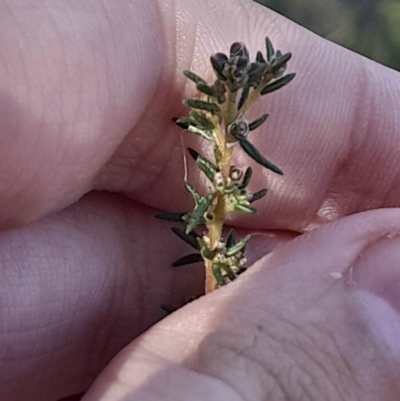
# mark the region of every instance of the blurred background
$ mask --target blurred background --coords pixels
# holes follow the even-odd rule
[[[375,60],[392,68],[400,71],[400,0],[255,0],[305,27],[310,30],[330,40]]]

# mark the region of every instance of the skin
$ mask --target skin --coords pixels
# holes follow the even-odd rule
[[[53,401],[87,391],[83,401],[102,400],[298,400],[397,400],[399,396],[400,348],[398,340],[400,276],[398,269],[400,218],[399,138],[400,74],[328,42],[260,6],[248,1],[78,1],[0,0],[0,176],[1,196],[0,219],[0,399],[19,401]],[[155,210],[188,211],[192,202],[182,187],[183,171],[181,133],[169,120],[185,112],[180,100],[195,93],[180,73],[188,68],[211,78],[207,57],[215,51],[227,51],[230,42],[245,41],[253,55],[268,33],[277,48],[294,53],[288,69],[298,75],[288,87],[264,99],[252,110],[256,117],[267,110],[272,116],[253,136],[260,151],[285,170],[283,179],[258,168],[251,185],[255,190],[267,186],[270,193],[257,204],[260,213],[254,218],[232,218],[230,224],[257,234],[248,253],[253,267],[233,284],[191,303],[158,323],[163,316],[160,304],[181,305],[188,297],[201,294],[204,279],[201,267],[173,269],[170,263],[187,251],[187,247],[170,234],[169,226],[152,218]],[[201,188],[203,178],[191,167],[189,180]],[[205,145],[186,135],[185,144],[201,151]],[[236,166],[245,167],[249,160],[237,152]]]

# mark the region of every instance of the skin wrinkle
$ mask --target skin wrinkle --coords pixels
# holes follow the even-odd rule
[[[32,198],[35,198],[37,194],[38,195],[40,196],[41,192],[38,191],[37,193],[33,194],[31,194]],[[65,152],[65,147],[57,147]],[[30,210],[31,209],[33,205],[34,206],[33,202],[31,202],[29,206],[30,206]],[[29,190],[31,190],[33,185],[32,186],[32,182],[30,186],[29,185]],[[50,205],[43,205],[44,208],[46,208]],[[35,72],[33,68],[30,67],[31,71]],[[79,97],[82,102],[82,100],[84,98],[81,97]],[[54,13],[55,17],[57,17],[56,13],[55,15]],[[58,196],[61,195],[59,192]],[[61,188],[61,184],[60,182],[60,186]],[[104,50],[101,51],[104,52]],[[95,86],[98,87],[98,85]],[[79,46],[79,41],[78,44]],[[58,106],[57,109],[59,108]],[[40,127],[35,127],[38,128]],[[41,103],[43,103],[42,101]],[[46,23],[47,25],[47,22]],[[64,186],[65,188],[65,185]],[[18,202],[17,203],[18,205]]]
[[[333,351],[324,350],[329,360],[333,360],[335,358],[339,358],[339,361],[344,365],[344,369],[337,368],[338,377],[344,377],[351,380],[356,382],[359,386],[358,379],[356,376],[353,368],[350,363],[346,357],[346,353],[339,352],[341,348],[339,345],[335,336],[331,334],[329,330],[323,330],[323,336],[326,336],[330,341],[333,346]],[[310,326],[316,326],[316,324],[312,322],[308,322]],[[345,372],[349,372],[348,376],[343,373]],[[321,330],[320,326],[318,329]],[[361,388],[361,386],[358,387]]]
[[[231,359],[236,361],[235,365],[237,365],[237,356],[242,357],[241,359],[245,361],[245,366],[251,366],[251,370],[254,371],[254,365],[249,364],[249,362],[255,363],[259,367],[262,372],[266,373],[266,376],[262,376],[258,375],[260,384],[260,387],[264,387],[263,390],[267,392],[269,391],[274,393],[275,400],[278,395],[280,400],[290,400],[289,395],[283,382],[273,369],[267,366],[254,356],[250,355],[247,351],[250,350],[250,346],[247,346],[238,351],[236,346],[241,343],[235,341],[234,345],[230,344],[228,345],[226,341],[219,341],[215,347],[220,351],[234,355]],[[245,399],[247,399],[240,388],[240,382],[235,382],[231,381],[230,385],[235,387],[236,391]],[[273,386],[269,381],[267,386],[261,386],[261,381],[264,385],[267,376],[273,381]],[[281,342],[275,340],[275,344],[279,348],[283,348]],[[256,343],[258,335],[254,334],[253,346]],[[227,383],[228,381],[226,377],[223,378],[219,377],[219,379]],[[246,376],[255,377],[249,371],[247,371]],[[277,394],[275,384],[280,391],[280,394]],[[229,339],[233,336],[228,335]],[[214,372],[214,376],[219,373],[218,373]],[[267,339],[271,341],[271,338]],[[201,354],[201,348],[200,350],[200,356]],[[261,390],[260,392],[259,391],[261,397]]]
[[[87,365],[86,372],[96,372],[97,366],[105,366],[110,359],[107,354],[109,354],[108,350],[112,341],[114,324],[119,318],[119,314],[115,314],[119,305],[124,304],[120,300],[124,295],[118,296],[120,287],[125,288],[127,285],[127,281],[121,279],[115,283],[112,288],[112,293],[110,297],[113,301],[108,303],[108,308],[104,311],[104,315],[108,317],[105,323],[100,321],[97,325],[96,335],[93,340],[86,354],[87,356]],[[92,376],[90,375],[84,374],[84,376]]]
[[[103,319],[103,318],[99,312],[95,307],[96,305],[100,305],[100,301],[97,301],[97,299],[95,304],[93,301],[93,305],[89,305],[92,306],[94,311],[93,313],[99,313],[99,320]],[[93,294],[87,294],[89,295],[85,302],[89,301],[92,299],[91,296]],[[150,263],[146,260],[146,265],[148,266],[142,266],[151,268],[154,266],[149,266]],[[69,304],[68,306],[66,303],[65,308],[66,312],[68,313]],[[105,302],[105,303],[109,301],[109,298],[108,300],[107,297],[101,302]],[[61,375],[65,375],[65,372],[61,371],[63,370],[61,369],[60,377]],[[381,361],[383,367],[384,366],[385,368],[384,362],[386,361]],[[94,242],[96,237],[96,236],[94,234],[93,239]],[[79,372],[79,366],[75,370]],[[82,321],[82,324],[85,324],[85,321]],[[105,210],[106,213],[105,214],[109,213],[107,212],[109,211]],[[83,287],[83,291],[85,289],[84,285]],[[108,230],[105,230],[105,232],[108,232]],[[105,292],[107,289],[108,288],[105,288]],[[80,365],[78,361],[78,364],[76,365]],[[174,248],[177,249],[178,249],[178,247]],[[260,224],[264,224],[266,223],[262,223]],[[91,266],[87,266],[88,268]],[[339,328],[336,329],[339,330]],[[113,267],[112,265],[111,268]],[[70,311],[72,312],[71,309]],[[164,232],[163,234],[165,234]],[[156,260],[155,258],[154,260]],[[88,270],[90,270],[89,268]],[[99,274],[101,274],[100,272]],[[108,306],[107,304],[106,306]],[[124,307],[123,305],[122,307]],[[68,383],[70,383],[69,381]],[[377,398],[379,398],[378,396]],[[261,222],[261,219],[260,220]],[[68,295],[69,297],[69,294]],[[55,369],[55,366],[54,367]],[[383,383],[383,380],[382,381]]]
[[[145,203],[149,203],[149,200],[145,198],[148,195],[144,195],[144,196],[141,194],[140,193],[141,199],[139,199]],[[296,29],[293,29],[289,30],[289,32],[292,36],[296,38],[296,31],[297,33]],[[323,54],[327,53],[331,54],[336,52],[337,50],[334,51],[330,50],[328,51],[322,52]],[[154,6],[154,9],[161,13],[159,6],[160,8],[159,4],[156,8],[156,6]],[[197,31],[199,31],[199,28],[197,27],[201,27],[201,24],[199,22],[196,27]],[[176,66],[174,66],[173,65],[172,70],[174,70],[174,73],[177,74],[176,70]],[[243,30],[245,33],[247,32],[245,28],[247,28],[246,27],[245,23],[244,26]],[[274,16],[275,15],[271,12],[268,13],[265,13],[272,16]],[[131,193],[129,190],[129,188],[126,188],[126,193]],[[294,208],[298,208],[301,207],[301,204],[296,204],[298,205]],[[166,202],[170,202],[172,201],[172,197],[169,201],[166,197]],[[128,176],[127,180],[133,182],[131,181],[135,181],[131,178],[130,180]],[[305,213],[302,215],[306,216],[310,214],[309,213]],[[351,72],[355,75],[356,75],[355,72],[356,69],[353,69],[355,70]],[[317,209],[319,208],[317,207],[321,208],[321,205],[316,205]],[[169,37],[168,32],[167,33],[164,37]],[[178,43],[179,38],[173,43]],[[181,35],[181,32],[179,32],[178,31],[178,36]],[[271,213],[274,214],[274,212],[271,208]],[[193,46],[189,49],[193,50]],[[343,192],[340,196],[344,196]],[[335,205],[339,203],[335,201]],[[287,216],[284,218],[288,219],[289,217]],[[302,228],[300,227],[296,227],[292,226],[295,228]],[[94,183],[93,182],[93,180],[92,180],[90,184]],[[291,27],[289,26],[291,25],[287,24],[289,28]],[[324,203],[322,200],[322,205],[324,205]],[[181,30],[182,32],[183,28],[181,28]],[[336,218],[334,214],[333,216],[335,218]],[[300,35],[298,34],[297,34],[298,37]],[[112,188],[108,188],[111,189],[112,191]],[[103,31],[100,32],[103,33]],[[177,35],[176,32],[175,35]],[[266,207],[268,205],[264,206]],[[266,209],[265,208],[261,208],[264,209]],[[182,24],[184,23],[183,21]],[[275,102],[276,103],[279,101]],[[151,191],[151,186],[150,189]],[[252,220],[255,221],[257,220]],[[275,18],[277,18],[276,16]],[[201,45],[200,43],[199,45]],[[280,228],[282,228],[281,226]],[[250,8],[250,5],[249,6]],[[261,8],[260,9],[261,11]],[[304,45],[303,46],[304,48]],[[325,47],[324,48],[325,50]],[[289,108],[290,110],[290,107]],[[155,185],[156,187],[156,184]],[[151,199],[151,196],[150,197]],[[275,204],[275,201],[274,202]],[[275,214],[276,216],[276,213]]]
[[[285,346],[289,345],[295,349],[298,354],[299,351],[302,355],[306,355],[308,359],[312,361],[318,367],[317,371],[325,370],[325,377],[331,378],[331,372],[327,372],[321,364],[317,359],[313,358],[312,353],[307,352],[302,350],[305,348],[298,345],[300,344],[295,344],[290,341],[288,342],[286,338],[283,345],[282,340],[279,336],[275,338],[269,330],[268,335],[267,334],[268,339],[273,339],[277,345],[281,346],[285,349],[284,354],[287,355],[293,355],[295,352],[289,352]],[[262,366],[262,363],[258,361],[257,356],[252,356],[246,352],[253,348],[254,342],[254,338],[251,343],[251,344],[244,346],[238,353],[237,346],[243,342],[235,340],[235,345],[231,347],[227,347],[227,342],[221,339],[221,334],[219,331],[218,336],[218,344],[216,347],[219,349],[229,350],[237,355],[247,356],[246,360],[255,361]],[[299,365],[296,359],[291,359],[295,361],[297,366],[302,366],[305,358],[300,358],[303,362]],[[296,324],[295,331],[298,335],[298,327]],[[339,374],[341,373],[337,371],[340,369],[337,367],[335,371]],[[271,324],[267,327],[275,326],[276,325]],[[272,377],[277,377],[276,372]],[[302,334],[306,334],[305,332],[301,330]],[[341,395],[341,399],[349,399],[347,398],[343,398]],[[312,378],[311,373],[308,377]],[[287,332],[287,330],[282,330],[283,332]],[[273,346],[269,348],[277,348]],[[310,381],[315,382],[315,379]],[[286,387],[282,385],[283,389]],[[250,332],[254,332],[252,329]],[[309,336],[307,333],[307,339]],[[314,397],[309,399],[315,399]],[[236,356],[234,359],[237,360]],[[201,347],[200,352],[201,354]]]
[[[334,385],[334,381],[332,378],[332,373],[335,372],[339,374],[340,369],[338,366],[332,370],[328,370],[326,366],[326,362],[331,360],[327,354],[320,349],[322,356],[320,359],[325,361],[323,363],[314,356],[317,349],[318,348],[314,347],[315,343],[311,346],[312,350],[306,351],[310,346],[304,346],[299,339],[299,333],[305,336],[305,331],[300,327],[300,331],[296,331],[296,342],[292,341],[287,338],[283,339],[269,331],[263,330],[268,332],[268,337],[274,340],[275,344],[280,345],[285,355],[291,359],[294,363],[291,368],[292,371],[297,366],[297,377],[304,375],[313,383],[320,396],[327,397],[323,390],[318,388],[319,383],[324,380],[316,380],[315,376],[316,372],[323,372],[324,376],[329,380],[326,381],[332,383],[331,389],[335,388],[336,392],[337,390]],[[311,361],[314,366],[314,374],[310,373],[310,369],[306,368],[307,364],[305,360]],[[292,387],[297,389],[297,384],[304,389],[307,385],[302,386],[302,382],[301,381]],[[315,397],[309,397],[310,400],[317,399],[322,399],[314,396]],[[297,358],[292,356],[298,354]],[[281,319],[279,323],[283,323]],[[300,370],[302,374],[298,374]],[[283,322],[287,324],[288,321]],[[283,332],[287,332],[284,329]],[[277,372],[275,375],[279,375]]]
[[[274,393],[275,396],[283,397],[278,400],[284,400],[289,399],[285,387],[277,374],[270,369],[256,358],[250,355],[247,351],[251,349],[251,345],[257,340],[257,335],[252,331],[249,332],[253,338],[248,345],[244,346],[239,349],[239,345],[249,340],[241,338],[239,341],[233,339],[232,332],[224,337],[220,329],[219,331],[208,335],[197,347],[198,354],[195,358],[193,355],[193,361],[189,360],[184,364],[197,372],[204,374],[208,370],[212,376],[235,388],[235,391],[241,395],[243,399],[248,399],[240,388],[239,381],[235,380],[231,373],[228,377],[224,374],[224,369],[219,368],[216,372],[212,363],[209,367],[209,354],[214,354],[217,350],[219,355],[218,360],[220,364],[225,361],[224,365],[229,365],[227,371],[232,370],[229,359],[235,360],[235,366],[238,366],[237,372],[243,375],[244,368],[239,370],[238,356],[243,360],[246,366],[254,370],[255,366],[249,365],[249,361],[254,362],[262,371],[267,373],[267,377],[270,377],[272,381],[280,390],[281,394]],[[270,381],[268,386],[259,386],[260,391],[257,392],[261,395],[261,387],[264,387],[263,390],[273,391]],[[248,377],[255,378],[254,374],[249,374],[247,369],[245,369]],[[258,374],[255,376],[260,377],[260,381],[265,382],[265,375],[261,381],[261,376]],[[282,343],[278,342],[275,344],[282,349]],[[229,358],[229,354],[233,354],[233,358]],[[253,384],[252,387],[253,392],[255,391]]]
[[[366,59],[360,58],[358,65],[358,83],[357,100],[354,114],[353,127],[351,131],[351,137],[355,136],[362,140],[352,140],[353,144],[359,143],[358,149],[368,145],[372,141],[368,141],[369,136],[377,134],[374,132],[368,132],[368,128],[372,127],[376,125],[375,120],[377,117],[375,100],[371,93],[374,93],[371,89],[371,79],[370,64],[368,64]],[[352,198],[360,199],[352,208],[351,212],[358,211],[366,208],[361,205],[365,204],[365,199],[368,199],[367,208],[372,208],[380,203],[381,200],[386,198],[379,192],[374,198],[374,193],[372,186],[375,182],[374,178],[370,180],[371,184],[371,188],[357,188],[355,179],[357,175],[349,174],[349,177],[355,177],[349,181],[353,183],[347,187],[354,188]],[[369,151],[377,151],[374,148]],[[387,156],[387,152],[385,152],[385,159]]]

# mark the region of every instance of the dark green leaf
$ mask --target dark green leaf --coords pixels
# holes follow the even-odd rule
[[[200,155],[197,151],[193,149],[188,147],[187,150],[188,148],[189,153],[196,162],[198,156]]]
[[[260,94],[263,95],[271,93],[285,86],[290,82],[292,81],[296,74],[295,73],[291,73],[286,75],[267,85],[261,90]]]
[[[173,307],[174,306],[164,304],[160,306],[162,310],[166,312],[168,315],[176,311],[179,308]]]
[[[177,236],[192,247],[197,250],[200,250],[200,248],[197,240],[199,236],[197,233],[193,232],[189,233],[191,234],[186,234],[184,231],[177,227],[172,227],[171,229],[176,236]]]
[[[224,84],[218,79],[214,82],[213,88],[215,91],[218,103],[223,103],[226,101],[226,97],[225,92],[226,94],[226,88]]]
[[[278,174],[283,175],[283,174],[282,170],[271,162],[266,159],[258,150],[255,146],[250,143],[247,139],[244,138],[239,141],[240,145],[245,152],[254,160],[261,165],[270,170]]]
[[[190,192],[193,197],[195,201],[196,205],[198,205],[200,201],[204,199],[198,192],[194,186],[187,182],[185,182],[185,185],[186,189]]]
[[[172,121],[181,128],[186,129],[188,129],[190,122],[190,118],[186,116],[185,116],[178,119],[177,118],[173,118]]]
[[[245,45],[241,42],[235,42],[231,45],[230,50],[230,58],[233,58],[237,56],[241,57],[248,61],[249,59],[249,53]]]
[[[237,271],[236,273],[238,276],[243,273],[247,270],[247,267],[240,267]]]
[[[207,177],[211,182],[214,182],[214,177],[217,171],[217,170],[216,166],[207,159],[198,153],[198,152],[191,148],[187,148],[190,154],[196,162],[196,163],[200,169]]]
[[[188,99],[184,101],[184,104],[190,107],[197,109],[208,111],[212,113],[215,113],[220,111],[220,107],[216,104],[197,99]]]
[[[264,63],[262,64],[266,63],[266,62],[261,51],[258,51],[256,55],[256,61],[259,63]]]
[[[249,124],[249,131],[255,130],[256,129],[260,126],[266,121],[269,116],[269,114],[267,113],[265,114],[264,114],[260,117]]]
[[[212,97],[216,97],[216,93],[213,88],[204,83],[200,83],[196,85],[197,89],[201,92],[207,95]]]
[[[228,59],[226,55],[222,53],[216,53],[210,57],[210,60],[213,68],[218,78],[222,80],[226,81],[227,79],[223,73],[224,69],[224,67],[228,61]]]
[[[237,212],[248,214],[254,214],[256,213],[256,209],[250,206],[242,204],[235,204],[234,206],[234,210]]]
[[[250,181],[252,176],[252,172],[253,172],[251,167],[248,167],[245,172],[242,183],[240,187],[241,189],[246,188]]]
[[[240,110],[247,100],[249,96],[250,91],[250,87],[249,86],[245,86],[242,91],[241,96],[238,103],[237,109]]]
[[[248,79],[247,84],[248,86],[257,87],[264,76],[268,68],[268,65],[263,63],[259,63],[255,62],[257,63],[252,63],[249,71],[248,72]]]
[[[246,236],[239,240],[236,244],[231,247],[227,249],[226,256],[229,257],[234,256],[243,249],[251,237],[251,235],[246,235]]]
[[[185,76],[197,84],[206,84],[206,81],[201,78],[201,77],[194,73],[188,70],[184,70],[183,73]]]
[[[271,72],[274,74],[278,73],[281,68],[285,67],[286,63],[291,59],[292,55],[291,53],[286,53],[278,59],[277,59],[275,64],[271,66]]]
[[[229,248],[233,246],[236,242],[236,234],[234,230],[235,229],[230,229],[230,230],[227,237],[226,243],[226,247]]]
[[[208,119],[199,113],[192,111],[191,114],[191,116],[195,122],[199,124],[200,128],[208,131],[214,129],[215,127],[213,123]]]
[[[250,203],[254,202],[262,198],[266,195],[267,191],[267,189],[263,189],[253,194],[249,200]]]
[[[198,263],[203,261],[203,258],[201,254],[197,253],[193,253],[182,257],[175,261],[172,265],[174,267],[182,266],[190,264]]]
[[[183,222],[183,218],[185,215],[185,213],[174,213],[164,212],[160,212],[154,215],[154,217],[158,219],[173,222]]]
[[[269,62],[270,62],[272,58],[275,53],[273,45],[269,37],[266,37],[265,40],[266,44],[267,60]]]
[[[191,214],[189,219],[188,220],[186,230],[185,229],[186,234],[188,234],[199,224],[203,221],[204,215],[207,210],[211,205],[211,204],[216,196],[216,193],[210,193],[206,198],[202,198],[198,203],[196,207],[192,213]]]

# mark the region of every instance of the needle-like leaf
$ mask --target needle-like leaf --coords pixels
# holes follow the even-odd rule
[[[290,82],[292,81],[296,74],[295,73],[291,73],[286,75],[267,85],[262,89],[260,93],[261,95],[265,95],[273,92],[285,86]]]
[[[193,248],[200,251],[200,247],[198,241],[199,235],[194,232],[189,233],[191,234],[186,234],[184,231],[177,227],[172,227],[171,229],[175,235],[176,235],[181,239],[188,244]]]
[[[250,233],[237,242],[236,244],[231,247],[227,249],[226,256],[230,257],[235,255],[243,249],[251,237]]]
[[[154,217],[158,219],[173,222],[183,222],[183,218],[185,215],[185,213],[176,213],[164,212],[160,212],[154,215]]]
[[[175,267],[182,266],[190,264],[198,263],[203,261],[201,254],[197,253],[193,253],[188,255],[187,255],[180,258],[174,262],[173,262],[172,266]]]
[[[278,167],[271,162],[266,159],[255,147],[255,146],[250,143],[247,139],[244,138],[239,141],[240,145],[245,152],[254,160],[261,165],[270,170],[278,174],[283,175],[283,171]]]

